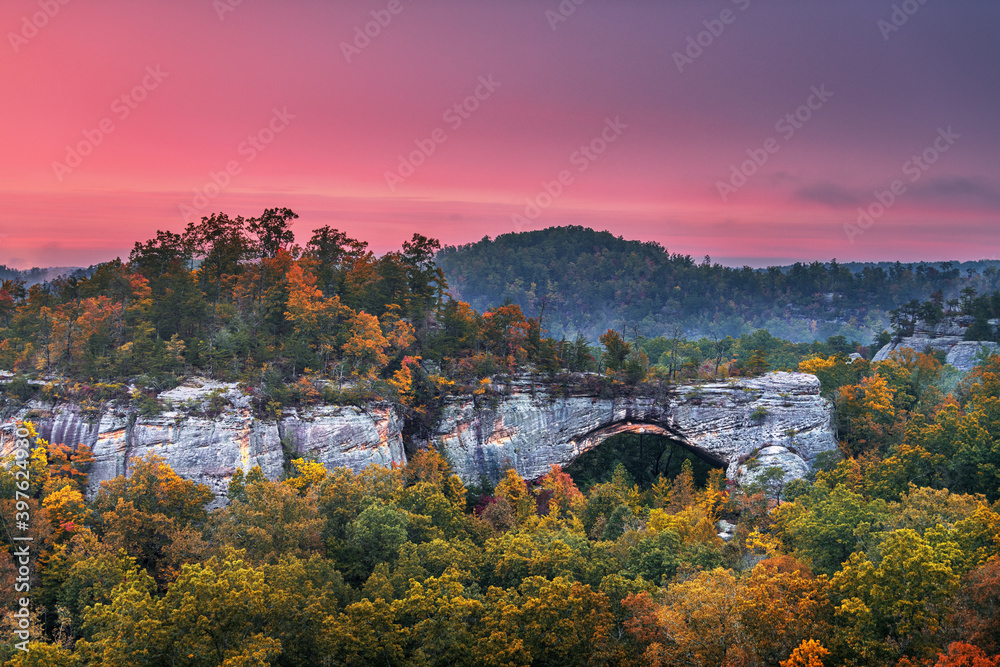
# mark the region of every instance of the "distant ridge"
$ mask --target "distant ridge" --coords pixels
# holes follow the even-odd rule
[[[88,268],[76,267],[38,267],[22,270],[10,268],[4,265],[0,265],[0,280],[22,280],[29,287],[33,285],[47,282],[62,276],[81,276],[88,275],[93,267]]]
[[[556,337],[581,334],[592,340],[609,328],[646,336],[665,335],[678,328],[686,335],[740,335],[763,327],[779,337],[798,342],[825,339],[836,334],[866,343],[888,327],[888,311],[911,299],[924,299],[939,290],[949,299],[970,285],[982,292],[1000,289],[1000,261],[907,263],[891,262],[864,263],[810,262],[758,269],[729,267],[669,251],[657,242],[635,241],[578,225],[501,235],[458,246],[444,246],[435,259],[448,278],[451,294],[480,310],[509,301],[520,306],[529,315],[544,315],[543,325]]]

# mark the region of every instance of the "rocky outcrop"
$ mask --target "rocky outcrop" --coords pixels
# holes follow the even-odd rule
[[[552,464],[566,465],[610,436],[623,432],[654,433],[668,436],[712,462],[727,467],[728,476],[735,478],[739,464],[761,449],[772,445],[784,447],[799,462],[789,467],[790,476],[802,476],[818,453],[837,449],[832,424],[832,405],[820,395],[819,379],[809,374],[780,372],[732,383],[715,383],[680,388],[668,401],[645,398],[612,399],[593,396],[555,396],[532,385],[515,386],[513,393],[492,404],[467,398],[454,399],[445,409],[432,438],[464,479],[476,479],[480,474],[494,480],[511,465],[526,479],[544,475]]]
[[[770,469],[777,468],[783,470],[783,481],[805,477],[810,468],[802,458],[784,446],[767,446],[759,451],[748,461],[737,466],[735,477],[736,482],[742,486],[747,486],[759,481],[765,476]]]
[[[736,479],[741,463],[767,448],[781,448],[783,454],[777,462],[791,477],[803,476],[818,453],[836,449],[830,402],[820,396],[817,377],[799,373],[771,373],[759,378],[682,387],[663,397],[606,398],[569,392],[524,376],[494,396],[461,396],[450,399],[434,428],[431,442],[449,458],[459,476],[470,482],[485,476],[495,482],[506,468],[513,465],[524,478],[544,475],[552,464],[565,465],[618,432],[640,432],[666,435],[717,465],[725,466],[730,477]],[[157,415],[142,416],[132,404],[113,404],[101,410],[87,411],[78,406],[33,403],[7,416],[0,434],[0,447],[5,455],[13,447],[13,423],[26,418],[38,423],[41,436],[53,442],[84,443],[92,448],[96,459],[90,475],[90,492],[94,494],[100,482],[127,473],[131,457],[158,454],[182,476],[208,485],[221,499],[236,468],[247,470],[258,464],[270,479],[280,476],[288,459],[307,455],[330,468],[344,466],[357,470],[371,464],[405,463],[403,421],[390,405],[328,406],[286,411],[280,420],[263,421],[252,414],[247,400],[236,386],[196,379],[158,396],[170,409]]]
[[[13,422],[28,419],[38,424],[40,436],[51,442],[87,444],[93,451],[95,460],[89,476],[89,494],[95,494],[100,482],[127,473],[130,459],[157,453],[181,476],[208,485],[219,498],[224,496],[236,468],[247,470],[258,465],[269,479],[281,476],[287,458],[307,456],[323,463],[329,468],[344,466],[357,470],[374,463],[386,465],[405,462],[400,419],[391,408],[372,406],[364,410],[351,406],[323,406],[307,410],[291,410],[279,421],[264,421],[252,416],[246,400],[235,386],[196,380],[158,396],[163,403],[179,403],[184,407],[151,416],[139,416],[132,405],[116,405],[96,414],[87,414],[74,404],[50,406],[34,402],[6,419],[0,437],[3,455],[12,447]],[[209,395],[220,390],[229,403],[217,416],[199,416],[196,412],[204,408]]]
[[[928,349],[943,351],[946,355],[946,362],[961,372],[967,372],[973,368],[982,354],[996,353],[1000,352],[1000,344],[986,341],[964,341],[964,335],[972,320],[966,317],[949,317],[940,323],[932,326],[922,322],[918,322],[912,335],[891,341],[880,349],[874,357],[872,361],[885,361],[893,351],[910,348],[917,352],[923,352]]]

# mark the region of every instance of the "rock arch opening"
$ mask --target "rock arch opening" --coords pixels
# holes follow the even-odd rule
[[[681,435],[660,423],[620,422],[601,427],[576,440],[581,452],[565,469],[582,489],[588,488],[594,484],[609,481],[617,465],[621,463],[635,482],[644,487],[651,485],[660,476],[671,478],[679,474],[685,461],[690,461],[695,477],[695,481],[700,485],[706,481],[711,470],[716,468],[725,469],[726,462],[687,443]]]

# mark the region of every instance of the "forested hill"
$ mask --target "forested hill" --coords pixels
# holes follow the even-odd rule
[[[480,310],[508,300],[536,317],[544,310],[543,324],[556,338],[582,333],[592,340],[609,328],[637,330],[646,337],[673,333],[678,326],[687,335],[735,335],[765,327],[774,335],[794,341],[822,340],[839,334],[864,343],[889,326],[887,312],[912,299],[925,299],[938,290],[947,298],[956,297],[962,288],[971,285],[981,293],[1000,287],[1000,273],[995,266],[963,272],[955,263],[871,265],[864,266],[817,262],[756,270],[746,267],[735,269],[671,252],[657,243],[632,241],[576,225],[503,235],[456,247],[445,246],[435,260],[445,272],[452,295]]]
[[[44,268],[38,267],[22,270],[10,268],[5,265],[0,265],[0,280],[19,280],[24,282],[25,287],[43,283],[64,276],[85,277],[90,274],[91,270],[78,267],[48,267]]]

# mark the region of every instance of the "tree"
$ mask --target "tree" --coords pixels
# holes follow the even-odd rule
[[[47,495],[42,504],[48,511],[49,519],[53,526],[56,540],[63,539],[85,525],[91,513],[81,492],[69,485],[65,485],[60,489]]]
[[[103,540],[115,549],[122,548],[144,568],[148,568],[162,584],[171,577],[172,569],[167,548],[185,531],[199,531],[205,524],[208,516],[206,506],[214,496],[207,486],[179,477],[159,456],[151,455],[147,458],[134,459],[130,462],[132,470],[129,477],[122,476],[102,483],[94,504],[100,534]]]
[[[356,375],[367,375],[376,373],[386,366],[388,359],[385,353],[390,344],[383,335],[380,328],[378,318],[364,312],[358,312],[351,321],[350,337],[343,347],[344,356],[350,361]]]
[[[600,341],[605,349],[602,357],[602,361],[604,365],[610,372],[615,373],[622,370],[626,359],[631,351],[631,347],[616,330],[610,329],[600,336]]]
[[[383,599],[371,600],[366,598],[349,605],[340,613],[325,622],[322,635],[323,639],[322,655],[330,656],[334,664],[340,664],[355,667],[366,667],[370,665],[404,665],[406,632],[398,622],[391,604]]]
[[[344,563],[346,570],[352,572],[357,579],[364,580],[381,563],[391,563],[395,561],[400,548],[407,540],[407,528],[409,521],[407,514],[390,505],[379,502],[372,502],[358,516],[350,526],[347,544],[349,557]]]
[[[407,274],[409,292],[412,296],[408,314],[419,326],[422,340],[425,339],[426,327],[426,319],[440,304],[447,283],[442,270],[434,262],[435,253],[441,249],[440,241],[426,237],[418,233],[414,233],[413,237],[402,245],[401,259]]]
[[[536,506],[535,500],[531,495],[524,480],[520,476],[515,469],[511,468],[506,471],[504,478],[496,485],[495,496],[505,500],[514,512],[518,521],[522,522],[535,514]]]
[[[292,377],[295,377],[297,368],[313,365],[318,361],[321,368],[325,369],[330,360],[330,355],[336,348],[339,318],[346,314],[337,295],[327,299],[316,286],[316,278],[297,263],[292,266],[287,275],[288,297],[284,316],[292,326],[292,331],[283,344],[293,361]]]
[[[828,602],[826,579],[815,576],[805,564],[789,556],[779,556],[761,561],[740,584],[740,600],[739,604],[740,624],[744,634],[742,640],[763,665],[775,665],[788,655],[790,659],[798,653],[800,661],[807,657],[813,661],[828,653],[818,642],[807,643],[812,639],[821,638],[829,633],[831,608]],[[809,662],[790,662],[792,666],[799,664],[805,667]]]
[[[890,386],[885,376],[881,373],[876,373],[870,377],[865,378],[857,385],[842,386],[837,403],[837,410],[841,418],[841,432],[846,453],[855,455],[867,450],[884,451],[893,443],[898,442],[902,434],[902,423],[897,421],[897,391]]]
[[[529,326],[519,306],[507,304],[503,306],[493,308],[482,314],[481,325],[481,336],[488,350],[508,360],[508,366],[512,371],[514,364],[527,360],[527,337]]]
[[[287,250],[288,246],[294,241],[294,234],[290,228],[290,221],[297,219],[299,216],[288,208],[271,208],[264,211],[260,217],[248,219],[247,224],[247,230],[256,236],[253,249],[257,256],[271,258],[275,257],[280,251]]]
[[[808,639],[802,641],[800,645],[794,649],[788,659],[780,662],[780,667],[823,667],[823,659],[831,653],[817,640]]]
[[[290,475],[282,483],[295,489],[300,495],[305,496],[309,490],[317,488],[327,476],[328,472],[325,466],[319,462],[301,458],[292,460],[292,467],[295,473]]]
[[[364,279],[358,281],[359,275],[350,276],[356,270],[365,271],[372,263],[374,256],[367,249],[367,243],[350,238],[345,233],[327,226],[316,230],[306,246],[305,253],[316,260],[317,274],[319,285],[325,296],[330,297],[336,295],[347,305],[352,308],[361,308],[361,295],[359,290],[363,287]]]
[[[221,301],[223,284],[226,277],[237,274],[240,270],[240,263],[250,251],[252,246],[246,234],[247,221],[241,216],[231,219],[224,213],[214,213],[210,216],[203,217],[199,223],[189,223],[183,235],[185,246],[190,249],[192,256],[201,259],[199,275],[204,285],[215,285],[215,305]]]
[[[556,665],[581,665],[614,663],[617,657],[611,637],[613,619],[605,593],[593,591],[589,586],[558,577],[550,580],[540,577],[530,577],[522,582],[516,591],[491,589],[485,625],[488,631],[518,638],[531,657],[533,664]]]
[[[954,616],[949,624],[956,635],[992,654],[1000,654],[1000,557],[994,556],[989,561],[967,573],[963,578],[957,595]]]
[[[858,659],[868,664],[880,664],[908,655],[928,658],[939,644],[952,597],[958,586],[959,578],[951,566],[958,556],[958,547],[952,542],[930,543],[912,529],[901,529],[885,535],[873,555],[854,553],[830,581],[838,601],[837,616],[844,629],[847,648]]]
[[[713,667],[725,664],[730,648],[739,646],[738,590],[737,579],[731,571],[719,568],[709,572],[700,572],[686,581],[678,583],[667,589],[660,603],[647,593],[629,595],[623,603],[633,615],[626,623],[626,628],[639,644],[644,663],[657,667],[667,667],[680,664]]]
[[[69,565],[56,593],[56,602],[69,612],[72,632],[78,636],[82,633],[84,614],[86,609],[97,604],[109,604],[113,598],[114,589],[124,582],[139,581],[152,584],[146,573],[137,567],[136,560],[119,551],[118,553],[103,553],[78,560]]]
[[[754,350],[747,362],[747,368],[750,374],[755,376],[760,375],[766,372],[768,365],[763,350],[759,349]]]
[[[473,349],[476,344],[479,332],[479,316],[466,302],[449,299],[441,307],[440,328],[437,334],[430,343],[436,358],[441,359],[446,356],[454,356],[461,350]]]
[[[261,479],[246,485],[241,496],[212,517],[216,538],[223,544],[243,552],[252,563],[277,563],[280,559],[292,557],[303,558],[321,554],[323,519],[319,515],[315,499],[311,494],[301,495],[295,484],[279,483]],[[311,474],[314,481],[319,477],[313,469]]]
[[[269,583],[280,571],[272,573],[250,567],[237,552],[228,552],[201,565],[187,565],[161,598],[151,598],[148,585],[141,582],[119,585],[110,604],[97,604],[87,612],[87,624],[94,637],[93,642],[81,642],[80,652],[109,667],[128,667],[144,665],[269,665],[283,653],[283,640],[293,646],[309,645],[314,654],[318,648],[316,641],[327,617],[321,604],[315,607],[312,617],[295,612],[298,605],[306,606],[317,601],[304,594],[309,590],[287,590]],[[283,628],[283,621],[290,617],[300,623],[293,633]]]
[[[774,512],[775,531],[790,551],[798,557],[812,565],[814,571],[831,575],[859,548],[864,546],[879,524],[887,514],[886,504],[882,500],[867,501],[860,495],[840,485],[831,490],[820,484],[815,484],[807,495],[798,497],[794,502],[781,504]]]
[[[552,494],[549,503],[550,512],[555,509],[562,516],[581,515],[586,499],[577,487],[572,478],[556,464],[552,464],[549,472],[540,481],[541,487]]]
[[[482,631],[481,626],[485,606],[481,600],[466,590],[462,582],[463,576],[456,568],[450,568],[439,577],[429,577],[422,582],[410,581],[406,590],[392,606],[396,617],[406,624],[407,652],[406,664],[452,665],[495,664],[496,656],[485,655],[480,645]]]
[[[69,486],[74,489],[82,492],[87,488],[88,472],[94,460],[93,453],[90,447],[81,443],[74,448],[69,447],[60,443],[47,443],[41,439],[38,444],[44,444],[48,466],[48,479],[46,483],[47,490]]]
[[[989,656],[979,647],[962,642],[954,642],[948,645],[947,652],[939,655],[934,667],[997,667],[1000,663],[1000,655]]]

